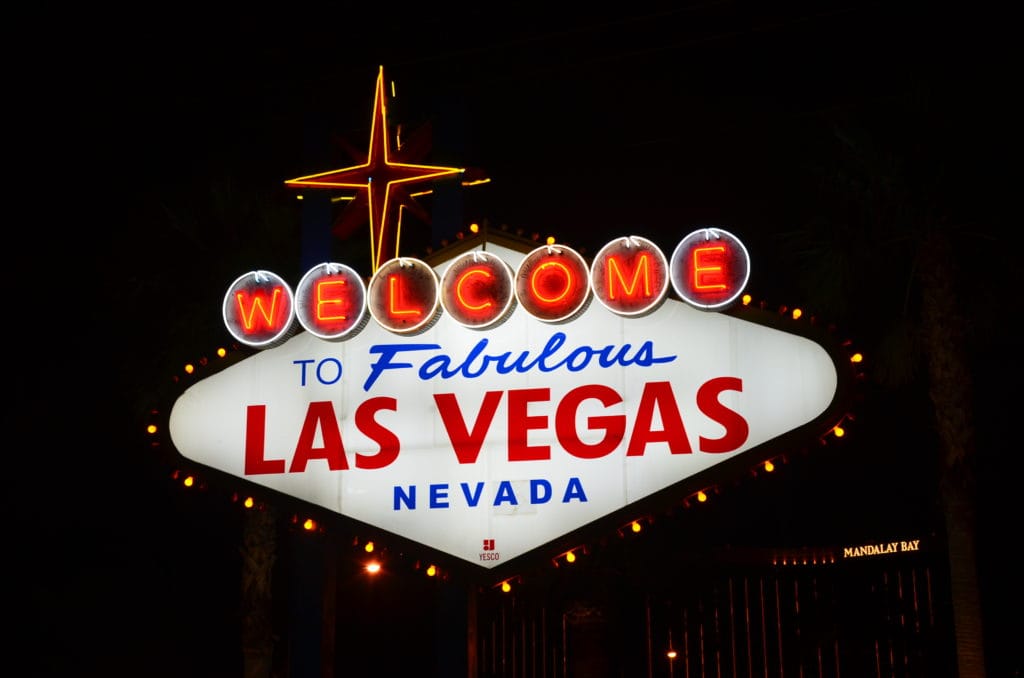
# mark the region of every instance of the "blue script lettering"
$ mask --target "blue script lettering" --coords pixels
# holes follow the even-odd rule
[[[561,350],[566,341],[566,334],[556,331],[538,353],[532,356],[528,350],[515,354],[511,351],[492,354],[484,353],[490,340],[483,338],[461,359],[443,353],[429,357],[418,366],[417,373],[421,380],[426,381],[436,378],[449,379],[453,377],[476,378],[493,369],[496,374],[523,373],[531,371],[548,372],[564,369],[570,372],[578,372],[594,362],[602,368],[634,366],[647,367],[674,361],[677,355],[656,356],[652,341],[648,340],[635,349],[631,344],[609,345],[600,348],[587,345],[582,345],[567,351]],[[368,352],[378,355],[364,384],[364,391],[368,391],[385,371],[415,368],[412,362],[399,362],[396,358],[403,351],[440,350],[439,344],[378,344],[370,347]]]

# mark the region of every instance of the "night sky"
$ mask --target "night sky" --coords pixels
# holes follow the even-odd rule
[[[1020,508],[1011,499],[1022,463],[1011,434],[1018,369],[1004,366],[1020,280],[1009,229],[1009,136],[1008,21],[980,10],[901,3],[784,3],[766,11],[754,3],[713,2],[676,6],[491,11],[484,5],[392,11],[325,6],[217,15],[168,7],[25,20],[33,49],[19,52],[6,132],[19,160],[13,185],[29,189],[11,202],[7,254],[14,267],[7,298],[14,302],[9,403],[3,410],[11,468],[7,476],[9,584],[23,606],[10,620],[26,639],[15,646],[37,675],[231,675],[237,669],[238,517],[219,495],[187,495],[169,481],[166,458],[151,451],[142,430],[149,408],[170,406],[174,373],[230,339],[220,320],[219,302],[233,278],[256,267],[274,270],[295,282],[303,271],[298,206],[284,179],[354,164],[347,149],[365,153],[377,67],[398,88],[389,116],[414,138],[430,140],[428,162],[469,167],[492,181],[466,189],[408,235],[410,248],[434,246],[474,221],[557,239],[590,254],[617,235],[645,235],[670,252],[681,237],[701,226],[718,226],[740,236],[751,252],[750,292],[770,305],[822,303],[797,232],[829,216],[854,223],[852,208],[828,190],[838,175],[896,177],[910,194],[965,225],[963,260],[976,405],[986,603],[994,619],[1019,598],[1020,587],[996,588],[1008,576],[1004,539],[1017,531]],[[928,514],[929,448],[926,403],[905,407],[907,426],[880,412],[907,393],[872,384],[863,416],[881,427],[868,433],[901,453],[878,451],[843,467],[808,465],[776,508],[780,520],[826,504],[832,512],[803,526],[808,531],[886,522]],[[818,309],[874,355],[887,339],[877,321],[906,300],[906,275],[864,269],[843,303]],[[861,230],[823,229],[839,245],[863,236],[881,253],[895,246],[876,223]],[[361,242],[332,242],[332,255],[365,268],[369,256]],[[997,667],[1013,667],[1006,628],[990,623]]]

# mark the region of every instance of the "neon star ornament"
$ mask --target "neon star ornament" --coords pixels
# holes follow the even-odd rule
[[[370,225],[371,270],[374,274],[383,262],[398,256],[403,208],[420,211],[409,189],[414,185],[463,174],[466,169],[400,162],[396,153],[391,151],[384,83],[384,71],[381,65],[376,82],[369,146],[364,163],[349,167],[286,180],[288,187],[326,189],[354,189],[358,192],[355,200],[366,203]]]

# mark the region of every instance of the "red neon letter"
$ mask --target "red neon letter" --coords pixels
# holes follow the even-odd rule
[[[381,410],[397,411],[397,399],[388,397],[374,397],[360,404],[355,413],[355,422],[358,429],[379,445],[379,452],[374,455],[356,454],[355,467],[363,469],[377,469],[385,467],[396,460],[400,450],[400,441],[394,433],[375,420],[374,415]]]
[[[348,467],[338,421],[331,401],[309,402],[306,415],[289,472],[305,472],[306,464],[310,459],[326,459],[330,470],[344,470]],[[318,426],[320,430],[324,445],[320,448],[313,447]]]
[[[457,458],[460,464],[475,463],[502,396],[502,391],[490,391],[486,393],[472,431],[469,431],[454,394],[434,394],[435,402]]]
[[[389,283],[388,302],[388,311],[390,316],[394,317],[407,316],[411,315],[418,316],[422,314],[422,310],[414,308],[400,308],[401,304],[397,303],[400,301],[405,302],[405,295],[401,293],[402,299],[399,300],[399,293],[404,290],[398,287],[399,283],[399,276],[391,274],[388,278]]]
[[[699,440],[700,451],[712,453],[730,452],[739,448],[747,439],[749,432],[749,425],[741,415],[718,402],[718,396],[722,391],[729,390],[742,391],[742,380],[734,377],[719,377],[708,381],[699,388],[697,395],[697,403],[700,410],[711,419],[722,425],[725,429],[723,436],[717,439],[706,438],[701,436]]]
[[[346,311],[352,302],[345,293],[347,284],[346,280],[332,279],[323,279],[315,282],[315,319],[320,322],[342,321],[347,319]],[[327,307],[331,308],[330,312]]]
[[[670,382],[652,382],[645,385],[639,406],[636,421],[627,452],[627,456],[643,456],[647,444],[655,442],[668,442],[671,454],[692,453],[680,412],[673,393]],[[651,427],[656,406],[660,415],[664,428],[660,431],[653,431]]]
[[[530,279],[531,289],[535,298],[539,301],[546,303],[555,303],[565,298],[573,287],[573,276],[571,271],[566,265],[559,262],[549,261],[540,264],[533,272]],[[552,267],[562,272],[564,279],[564,287],[561,292],[552,297],[545,297],[541,292],[538,286],[538,279],[543,269]],[[551,276],[546,276],[547,281],[551,279]]]
[[[550,388],[535,388],[531,389],[519,389],[509,391],[508,419],[508,461],[550,460],[550,447],[546,445],[538,446],[528,446],[528,432],[532,429],[538,429],[547,427],[548,419],[546,415],[528,416],[528,406],[530,402],[545,401],[550,400]]]
[[[490,299],[484,298],[479,303],[473,304],[464,296],[463,285],[467,279],[474,275],[481,275],[487,278],[491,278],[492,274],[486,269],[482,267],[477,267],[468,269],[458,277],[455,284],[456,296],[459,302],[465,309],[473,311],[479,311],[494,305]]]
[[[284,473],[285,469],[285,460],[264,460],[265,446],[266,405],[251,405],[246,408],[245,460],[244,469],[245,475]]]
[[[611,255],[607,259],[607,291],[609,300],[614,300],[616,296],[617,280],[627,297],[634,297],[641,273],[643,275],[644,289],[643,296],[651,297],[650,268],[650,254],[642,253],[637,258],[637,264],[633,272],[632,280],[627,284],[619,267],[620,263],[617,257]]]
[[[714,245],[694,248],[693,253],[693,281],[695,290],[724,290],[727,286],[723,281],[725,277],[722,265],[706,265],[706,260],[711,259],[719,262],[724,261],[725,245]]]
[[[587,399],[597,399],[606,407],[622,402],[622,397],[612,388],[600,385],[585,385],[569,391],[559,404],[556,413],[556,433],[559,442],[568,453],[581,459],[593,459],[605,456],[613,451],[624,437],[625,427],[625,415],[610,415],[592,416],[587,419],[587,429],[592,430],[602,430],[606,433],[599,442],[592,444],[583,443],[578,434],[576,424],[576,415],[581,402]]]
[[[280,327],[279,320],[276,316],[280,315],[278,302],[283,290],[279,287],[274,287],[268,310],[266,306],[265,295],[262,290],[254,292],[251,304],[246,310],[247,294],[241,290],[236,293],[236,299],[239,309],[239,314],[242,319],[244,329],[246,333],[252,333],[262,329],[275,330]],[[255,328],[257,309],[263,321],[263,328]]]

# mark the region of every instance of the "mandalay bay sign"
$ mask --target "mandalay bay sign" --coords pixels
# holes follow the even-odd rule
[[[831,353],[819,342],[728,312],[746,284],[750,267],[746,249],[735,236],[719,229],[700,229],[681,240],[670,258],[652,241],[630,236],[607,243],[589,264],[571,248],[553,244],[525,252],[480,240],[474,248],[432,267],[415,258],[386,261],[365,285],[353,269],[327,262],[310,270],[294,289],[272,272],[254,271],[239,277],[224,296],[223,313],[228,330],[240,341],[263,350],[191,386],[174,402],[169,429],[177,450],[189,459],[376,527],[485,568],[495,568],[653,496],[687,488],[714,466],[764,449],[781,435],[808,428],[819,436],[835,423],[840,377]]]

